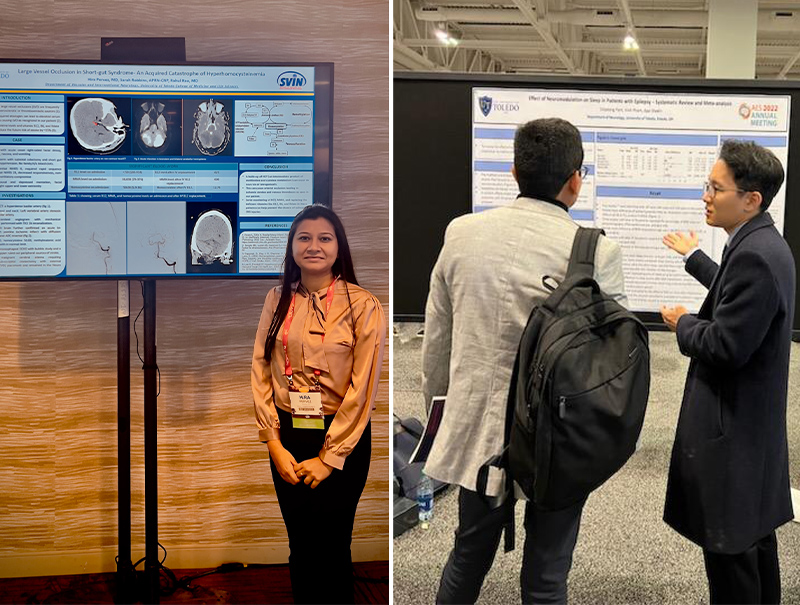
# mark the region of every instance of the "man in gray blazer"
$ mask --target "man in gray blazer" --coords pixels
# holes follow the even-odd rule
[[[719,266],[697,248],[697,236],[678,232],[665,235],[664,244],[684,255],[686,270],[710,290],[697,315],[689,315],[684,307],[662,307],[662,315],[667,326],[676,332],[680,351],[691,358],[673,449],[663,519],[678,532],[702,547],[712,603],[779,603],[781,590],[775,529],[793,517],[790,495],[786,416],[789,362],[795,299],[795,263],[790,249],[766,210],[783,183],[784,171],[778,159],[768,150],[752,142],[726,140],[721,147],[720,158],[713,167],[703,196],[707,224],[725,229],[729,237]]]
[[[460,486],[458,527],[454,546],[443,573],[437,596],[438,603],[474,603],[495,555],[505,518],[504,507],[494,507],[475,492],[479,466],[502,451],[509,382],[518,345],[532,308],[550,295],[542,280],[547,275],[561,281],[565,275],[577,226],[567,211],[577,200],[584,176],[581,135],[573,125],[561,119],[538,119],[521,126],[515,135],[513,172],[521,193],[509,206],[455,218],[447,228],[444,244],[432,273],[427,303],[423,352],[423,393],[428,404],[435,395],[447,395],[443,419],[424,470],[430,477]],[[547,512],[528,502],[525,521],[526,535],[521,582],[523,603],[561,603],[566,601],[566,582],[577,537],[583,503],[564,510]],[[602,236],[596,250],[595,277],[602,290],[626,306],[620,247]],[[486,490],[489,497],[502,494],[504,477],[490,475]]]

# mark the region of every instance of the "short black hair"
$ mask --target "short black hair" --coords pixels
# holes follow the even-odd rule
[[[728,167],[732,172],[735,184],[739,189],[750,192],[757,191],[762,194],[761,212],[766,211],[784,181],[784,170],[780,162],[773,152],[751,141],[745,141],[733,139],[726,139],[722,145],[719,157]]]
[[[552,198],[556,197],[569,177],[582,166],[584,155],[581,136],[577,128],[568,121],[557,118],[544,118],[527,122],[517,129],[514,141],[514,164],[521,194],[527,197],[543,196]]]

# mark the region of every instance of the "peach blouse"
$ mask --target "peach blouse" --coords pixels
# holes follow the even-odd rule
[[[350,283],[346,284],[352,306],[352,318],[344,281],[340,279],[335,284],[329,317],[325,317],[327,288],[309,294],[303,287],[297,291],[294,316],[288,335],[288,353],[293,372],[293,381],[296,387],[314,385],[314,369],[320,370],[321,397],[324,415],[335,414],[319,455],[321,461],[341,470],[347,457],[358,442],[371,416],[381,373],[386,337],[386,319],[381,303],[365,289]],[[264,349],[270,324],[279,300],[281,286],[269,290],[262,310],[255,341],[252,364],[251,380],[259,438],[264,442],[280,438],[280,425],[275,406],[291,413],[288,379],[285,375],[285,357],[282,343],[283,323],[269,362],[265,360]]]

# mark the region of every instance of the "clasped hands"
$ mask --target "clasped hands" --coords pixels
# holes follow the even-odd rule
[[[699,243],[699,237],[693,230],[686,234],[679,231],[667,233],[662,240],[664,245],[682,255],[697,247]],[[661,305],[660,310],[663,321],[671,331],[675,332],[677,328],[677,324],[680,317],[688,312],[684,306],[678,305],[671,307],[665,305]]]
[[[270,455],[282,479],[288,483],[295,485],[302,481],[314,489],[332,473],[333,467],[325,463],[318,457],[311,458],[298,463],[290,452],[277,440],[270,440],[268,444]]]

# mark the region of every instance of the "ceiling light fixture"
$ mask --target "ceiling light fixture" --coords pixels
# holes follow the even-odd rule
[[[635,38],[629,30],[623,41],[623,46],[624,50],[629,51],[634,51],[639,50],[639,45]]]
[[[435,35],[443,44],[453,46],[457,45],[459,43],[458,39],[449,34],[444,26],[441,26],[433,31]]]

